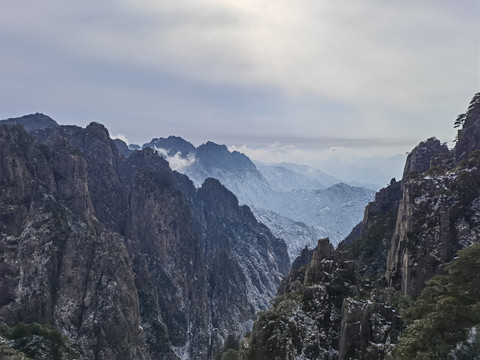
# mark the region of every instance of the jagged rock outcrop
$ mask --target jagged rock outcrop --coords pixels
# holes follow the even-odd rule
[[[455,258],[459,249],[478,243],[480,238],[480,148],[479,144],[480,114],[480,94],[476,94],[466,115],[460,118],[464,128],[459,131],[457,146],[450,151],[436,139],[429,139],[413,150],[406,163],[404,178],[398,182],[393,180],[387,188],[381,190],[365,210],[364,222],[334,251],[324,239],[311,253],[307,248],[295,262],[289,276],[284,279],[271,309],[260,315],[252,333],[240,345],[239,350],[228,349],[221,358],[256,359],[266,358],[279,359],[382,359],[394,356],[395,344],[402,329],[402,314],[425,287],[426,282],[435,275],[442,274],[444,265]],[[467,312],[463,303],[445,295],[435,320],[448,328],[446,320],[452,318],[469,319],[467,327],[462,328],[462,324],[455,324],[456,334],[434,334],[451,348],[441,348],[442,355],[453,349],[458,353],[475,342],[472,332],[477,333],[479,311]],[[447,279],[445,274],[430,285],[430,292],[423,295],[423,301],[432,296],[432,291],[449,292],[440,284]],[[463,293],[455,295],[469,306],[476,307],[476,299]],[[421,326],[433,333],[428,315]],[[415,318],[422,318],[422,302],[416,308]],[[475,266],[452,275],[464,277],[469,270],[475,271]],[[443,313],[442,306],[449,311],[455,310],[455,316]],[[417,334],[414,329],[409,336]]]
[[[359,280],[356,264],[345,251],[334,250],[328,239],[321,239],[313,251],[305,250],[288,277],[283,280],[278,295],[272,302],[273,308],[260,314],[251,334],[244,339],[238,351],[229,349],[224,358],[228,359],[228,354],[234,354],[240,359],[374,359],[385,358],[392,350],[392,344],[398,338],[399,322],[393,290],[377,290],[365,299],[363,294],[365,290]]]
[[[208,335],[205,331],[208,326],[207,286],[206,275],[199,238],[195,233],[191,213],[176,185],[167,163],[150,149],[131,155],[128,162],[136,168],[137,172],[130,192],[126,218],[125,231],[132,259],[134,261],[137,277],[136,281],[142,303],[141,310],[144,328],[152,329],[148,339],[152,352],[161,352],[165,345],[160,339],[164,339],[168,331],[168,339],[174,347],[184,347],[184,353],[193,358],[207,359]]]
[[[478,119],[480,116],[480,93],[476,93],[470,103],[466,113],[461,115],[463,119],[462,127],[458,131],[457,138],[457,142],[454,150],[455,158],[459,160],[466,158],[474,151],[480,149],[480,125]]]
[[[239,206],[237,198],[217,180],[208,178],[197,192],[197,196],[188,200],[194,205],[194,217],[201,234],[209,285],[209,315],[212,332],[211,343],[213,348],[221,348],[225,339],[229,336],[239,340],[252,326],[256,311],[269,308],[269,299],[275,296],[280,279],[288,272],[289,260],[284,242],[274,237],[265,225],[259,224],[247,206]],[[184,179],[184,194],[195,194],[193,183]]]
[[[395,304],[395,295],[393,291],[383,290],[375,290],[371,294],[368,300],[363,300],[348,298],[343,302],[342,315],[339,345],[339,359],[383,359],[392,354],[393,344],[397,340],[400,326],[400,320],[397,313],[397,309],[391,304]]]
[[[177,136],[170,136],[167,138],[153,138],[150,142],[143,145],[143,148],[148,147],[156,148],[165,150],[169,156],[175,156],[179,151],[181,155],[185,157],[191,154],[194,156],[197,150],[194,145],[190,143],[182,138]]]
[[[374,359],[383,358],[392,352],[393,344],[397,339],[400,326],[398,315],[399,305],[393,290],[385,289],[384,272],[391,239],[395,230],[397,211],[402,194],[401,189],[401,182],[392,181],[390,186],[380,191],[365,210],[364,220],[356,236],[352,235],[351,242],[340,243],[335,251],[327,239],[321,240],[313,251],[305,249],[300,257],[296,259],[288,277],[282,281],[279,291],[279,297],[271,310],[260,317],[254,328],[254,332],[245,340],[244,349],[239,353],[242,359],[260,359],[264,354],[260,348],[283,349],[281,357],[320,359]],[[270,345],[255,342],[257,338],[270,339]],[[294,315],[296,310],[301,316]]]
[[[438,145],[433,145],[428,157],[435,158],[435,165],[423,172],[404,179],[402,187],[403,196],[399,206],[396,228],[388,258],[386,276],[389,284],[409,295],[418,296],[429,278],[441,272],[441,264],[451,261],[459,249],[477,242],[480,234],[480,162],[478,137],[470,134],[477,134],[480,127],[480,102],[471,106],[460,134],[457,145],[447,157]],[[427,143],[422,143],[412,153],[416,152],[418,148],[424,148]],[[435,154],[435,150],[441,152]]]
[[[392,209],[398,208],[399,202],[402,196],[401,182],[397,182],[393,178],[390,185],[378,191],[375,195],[375,199],[370,203],[366,206],[364,214],[363,227],[364,228],[363,233],[379,222],[378,217],[389,212]]]
[[[397,210],[402,196],[401,182],[392,181],[388,187],[377,193],[374,201],[367,206],[363,222],[350,242],[340,243],[336,250],[327,239],[319,240],[316,248],[312,250],[304,249],[301,254],[293,263],[289,276],[282,280],[277,297],[273,300],[271,309],[261,314],[254,326],[252,333],[241,343],[240,350],[229,349],[227,354],[235,353],[239,359],[304,359],[375,359],[384,358],[391,353],[399,332],[401,324],[398,316],[401,306],[394,289],[385,288],[384,272],[391,239],[395,230]]]
[[[375,292],[387,285],[402,293],[416,297],[424,289],[426,281],[435,275],[442,273],[442,265],[454,259],[459,249],[469,246],[478,241],[480,228],[479,218],[480,176],[479,170],[480,158],[474,144],[460,144],[472,151],[468,157],[457,158],[457,147],[450,152],[435,139],[430,139],[421,144],[411,152],[405,167],[405,177],[399,182],[392,181],[391,185],[377,193],[375,201],[367,206],[363,224],[362,237],[345,247],[351,250],[357,263],[358,274],[362,275],[361,288],[370,292],[368,301],[347,301],[343,304],[360,318],[352,322],[348,313],[344,311],[343,324],[351,324],[353,334],[363,333],[356,326],[365,322],[362,318],[371,314],[368,324],[370,330],[377,320],[383,318],[383,325],[368,336],[357,336],[355,342],[342,327],[342,334],[340,358],[349,358],[345,349],[350,349],[350,354],[366,358],[383,348],[386,353],[392,350],[391,343],[395,342],[398,334],[398,308],[395,316],[390,316],[392,307],[403,295],[397,293],[393,298],[389,295],[380,312],[376,310],[372,312],[372,303],[376,306],[379,302]],[[475,120],[471,117],[467,117],[462,132],[474,133],[476,127],[480,126],[480,118],[477,113]],[[377,335],[382,333],[381,329],[388,329],[388,337],[383,336],[384,341],[378,341]],[[368,337],[370,343],[380,345],[365,348],[365,342]],[[382,275],[382,269],[386,269],[385,280]],[[338,249],[345,248],[342,243]],[[471,139],[474,143],[478,140]],[[467,137],[463,141],[468,142]]]
[[[292,359],[297,358],[320,359],[336,359],[338,355],[338,345],[340,332],[342,297],[349,293],[353,277],[353,268],[350,263],[339,260],[328,239],[321,239],[311,255],[305,250],[302,262],[311,257],[309,262],[297,269],[292,270],[291,275],[285,279],[279,296],[274,299],[272,309],[260,314],[259,320],[255,324],[253,331],[244,341],[240,354],[241,359]]]
[[[22,125],[28,132],[47,129],[58,128],[60,125],[50,117],[45,115],[41,113],[37,113],[33,114],[27,115],[17,118],[12,118],[4,120],[1,120],[1,124],[6,125]]]
[[[133,149],[132,151],[127,144],[127,143],[120,139],[113,139],[114,142],[120,154],[126,158],[127,158],[133,153]]]
[[[363,222],[353,229],[351,234],[337,246],[341,250],[348,250],[357,263],[357,268],[360,273],[372,283],[368,286],[372,286],[378,281],[383,281],[384,272],[386,267],[386,263],[387,255],[391,247],[391,240],[395,230],[399,204],[402,197],[402,181],[397,182],[392,179],[391,184],[385,188],[381,189],[375,196],[375,200],[368,204],[365,209]]]
[[[423,142],[418,145],[408,154],[405,165],[403,174],[403,178],[407,178],[410,174],[414,174],[423,173],[427,171],[431,168],[432,164],[432,160],[442,154],[448,153],[448,148],[445,144],[441,144],[439,140],[432,137]]]
[[[121,236],[103,227],[93,216],[94,211],[89,197],[85,159],[63,139],[53,134],[48,146],[36,144],[21,127],[10,128],[0,127],[0,145],[3,161],[0,179],[2,186],[1,202],[3,210],[0,244],[1,250],[2,296],[0,303],[0,318],[2,323],[11,324],[17,322],[46,322],[59,329],[82,347],[84,358],[132,358],[147,359],[143,332],[139,331],[141,322],[138,311],[138,299],[134,285],[134,278],[127,250]]]
[[[282,277],[287,271],[289,262],[285,244],[257,222],[248,207],[239,207],[237,199],[217,181],[209,180],[198,191],[188,179],[171,171],[167,162],[151,149],[133,152],[127,159],[121,156],[105,128],[94,122],[84,129],[74,126],[52,127],[31,131],[37,141],[20,126],[0,126],[0,275],[0,323],[12,325],[20,321],[48,323],[81,348],[81,359],[209,359],[221,348],[228,335],[240,338],[248,331],[258,310],[266,309],[268,298],[274,295]]]

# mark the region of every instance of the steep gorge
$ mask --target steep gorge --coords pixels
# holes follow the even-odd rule
[[[475,265],[480,229],[480,94],[476,94],[463,118],[455,148],[450,150],[433,137],[419,144],[409,155],[402,180],[393,181],[366,208],[363,220],[335,250],[327,239],[320,240],[315,250],[304,249],[287,274],[289,261],[285,244],[255,219],[248,206],[239,206],[237,198],[215,179],[207,179],[198,190],[186,176],[171,170],[166,161],[149,148],[122,157],[103,125],[93,123],[84,129],[73,126],[58,126],[38,114],[21,118],[22,125],[0,125],[0,354],[15,357],[34,352],[42,359],[306,359],[353,359],[406,358],[394,350],[405,332],[406,309],[418,309],[417,296],[421,303],[429,278],[436,280],[426,288],[443,295],[447,305],[459,302],[441,287],[454,281],[449,269],[462,268],[454,261],[461,249],[476,249],[469,261]],[[462,346],[480,346],[476,331],[480,303],[467,297],[470,320],[441,349],[442,356]],[[40,117],[44,127],[28,127],[28,120]],[[458,272],[465,278],[469,268]],[[276,294],[270,309],[267,301]]]

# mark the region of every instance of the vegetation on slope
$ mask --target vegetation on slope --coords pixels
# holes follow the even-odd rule
[[[476,331],[480,329],[480,243],[459,251],[457,259],[445,266],[446,274],[434,277],[427,282],[427,286],[405,315],[408,326],[399,341],[395,353],[396,359],[446,359],[449,353],[449,358],[468,359],[480,358],[480,338]]]
[[[2,359],[14,360],[17,359],[41,359],[64,360],[74,360],[79,358],[80,354],[76,346],[58,331],[50,328],[48,325],[44,325],[37,323],[26,324],[21,322],[11,326],[0,326],[0,335],[4,340],[0,347],[0,355]]]

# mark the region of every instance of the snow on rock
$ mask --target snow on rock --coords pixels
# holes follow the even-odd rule
[[[296,164],[279,164],[275,165],[255,164],[245,155],[236,151],[230,152],[226,146],[208,142],[196,148],[191,144],[180,138],[172,136],[168,138],[154,139],[143,147],[154,147],[178,171],[188,176],[198,189],[209,176],[215,178],[236,195],[241,203],[256,209],[254,213],[258,220],[270,227],[276,236],[284,238],[289,248],[289,253],[292,258],[305,246],[313,246],[319,238],[328,236],[335,246],[348,235],[352,228],[362,220],[365,206],[373,199],[374,191],[365,188],[352,186],[342,183],[337,179],[319,170]]]

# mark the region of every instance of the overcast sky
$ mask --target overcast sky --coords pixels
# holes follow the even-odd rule
[[[0,119],[37,112],[45,113],[61,123],[84,126],[93,121],[104,123],[113,135],[123,134],[131,143],[145,143],[153,137],[181,136],[197,145],[210,140],[241,150],[256,159],[266,161],[293,161],[319,167],[354,159],[358,166],[367,162],[385,173],[392,171],[382,159],[408,151],[420,141],[432,136],[447,142],[455,137],[453,123],[457,115],[465,111],[473,95],[480,90],[480,2],[476,0],[295,0],[189,0],[88,0],[78,1],[52,0],[0,0]]]

